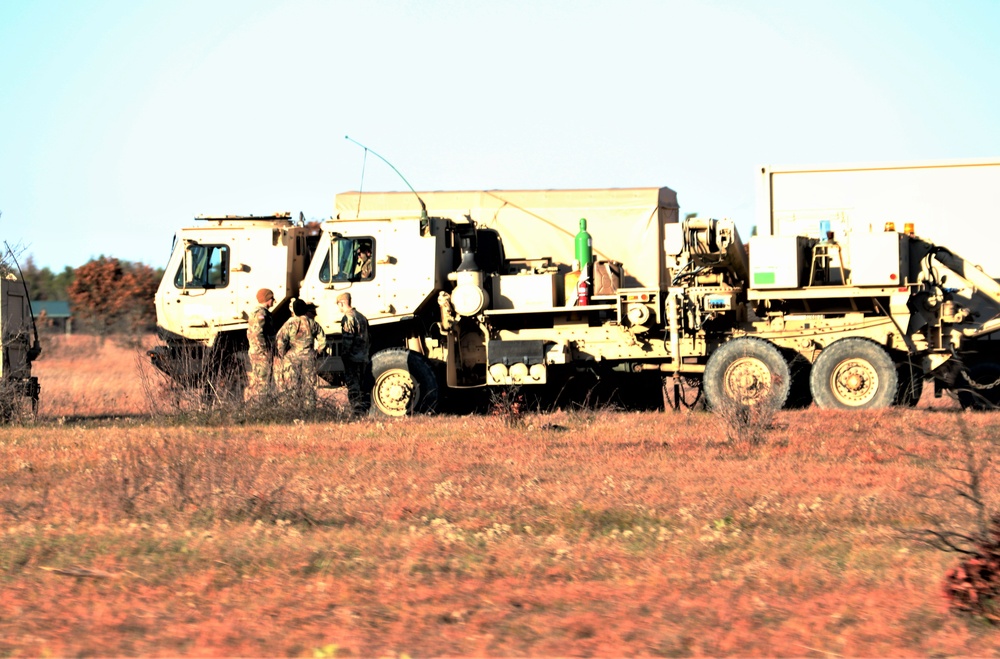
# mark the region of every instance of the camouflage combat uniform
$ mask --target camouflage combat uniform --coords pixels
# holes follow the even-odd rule
[[[316,404],[316,362],[317,346],[322,346],[325,342],[325,335],[320,325],[306,314],[289,318],[279,331],[276,340],[278,356],[282,359],[277,381],[279,392],[298,395],[303,403],[310,406]]]
[[[359,258],[359,263],[358,261],[356,276],[362,279],[370,279],[372,274],[372,261],[370,255],[366,255],[362,254]]]
[[[259,305],[249,312],[247,334],[249,346],[248,354],[250,363],[250,370],[248,378],[247,397],[252,400],[259,400],[268,396],[272,391],[272,379],[274,350],[274,333],[272,317],[268,309],[264,305]]]
[[[368,320],[360,312],[352,308],[344,314],[342,322],[342,343],[341,354],[344,364],[348,398],[353,414],[360,414],[368,410],[369,402],[364,383],[368,372],[370,360],[369,356],[370,348],[369,325]]]

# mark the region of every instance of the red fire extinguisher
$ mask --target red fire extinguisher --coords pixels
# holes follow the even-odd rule
[[[590,295],[589,285],[590,269],[590,263],[582,265],[580,277],[577,284],[577,306],[585,306],[589,305]]]

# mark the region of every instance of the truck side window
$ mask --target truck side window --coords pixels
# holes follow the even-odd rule
[[[187,247],[186,259],[180,263],[174,279],[174,285],[178,288],[201,288],[208,289],[223,288],[228,285],[228,280],[230,257],[228,245],[212,245],[192,244]],[[186,267],[190,262],[190,272]]]
[[[319,272],[319,278],[322,283],[327,283],[339,281],[368,281],[375,277],[374,242],[373,238],[338,238],[331,241],[330,251],[325,258]]]

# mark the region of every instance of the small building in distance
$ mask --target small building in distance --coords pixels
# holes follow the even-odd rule
[[[35,322],[40,332],[72,334],[72,316],[68,301],[32,301],[31,305]]]

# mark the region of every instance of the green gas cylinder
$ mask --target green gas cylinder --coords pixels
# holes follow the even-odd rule
[[[580,218],[580,230],[575,239],[575,257],[582,267],[586,267],[592,260],[592,237],[587,231],[587,220],[584,218]]]

